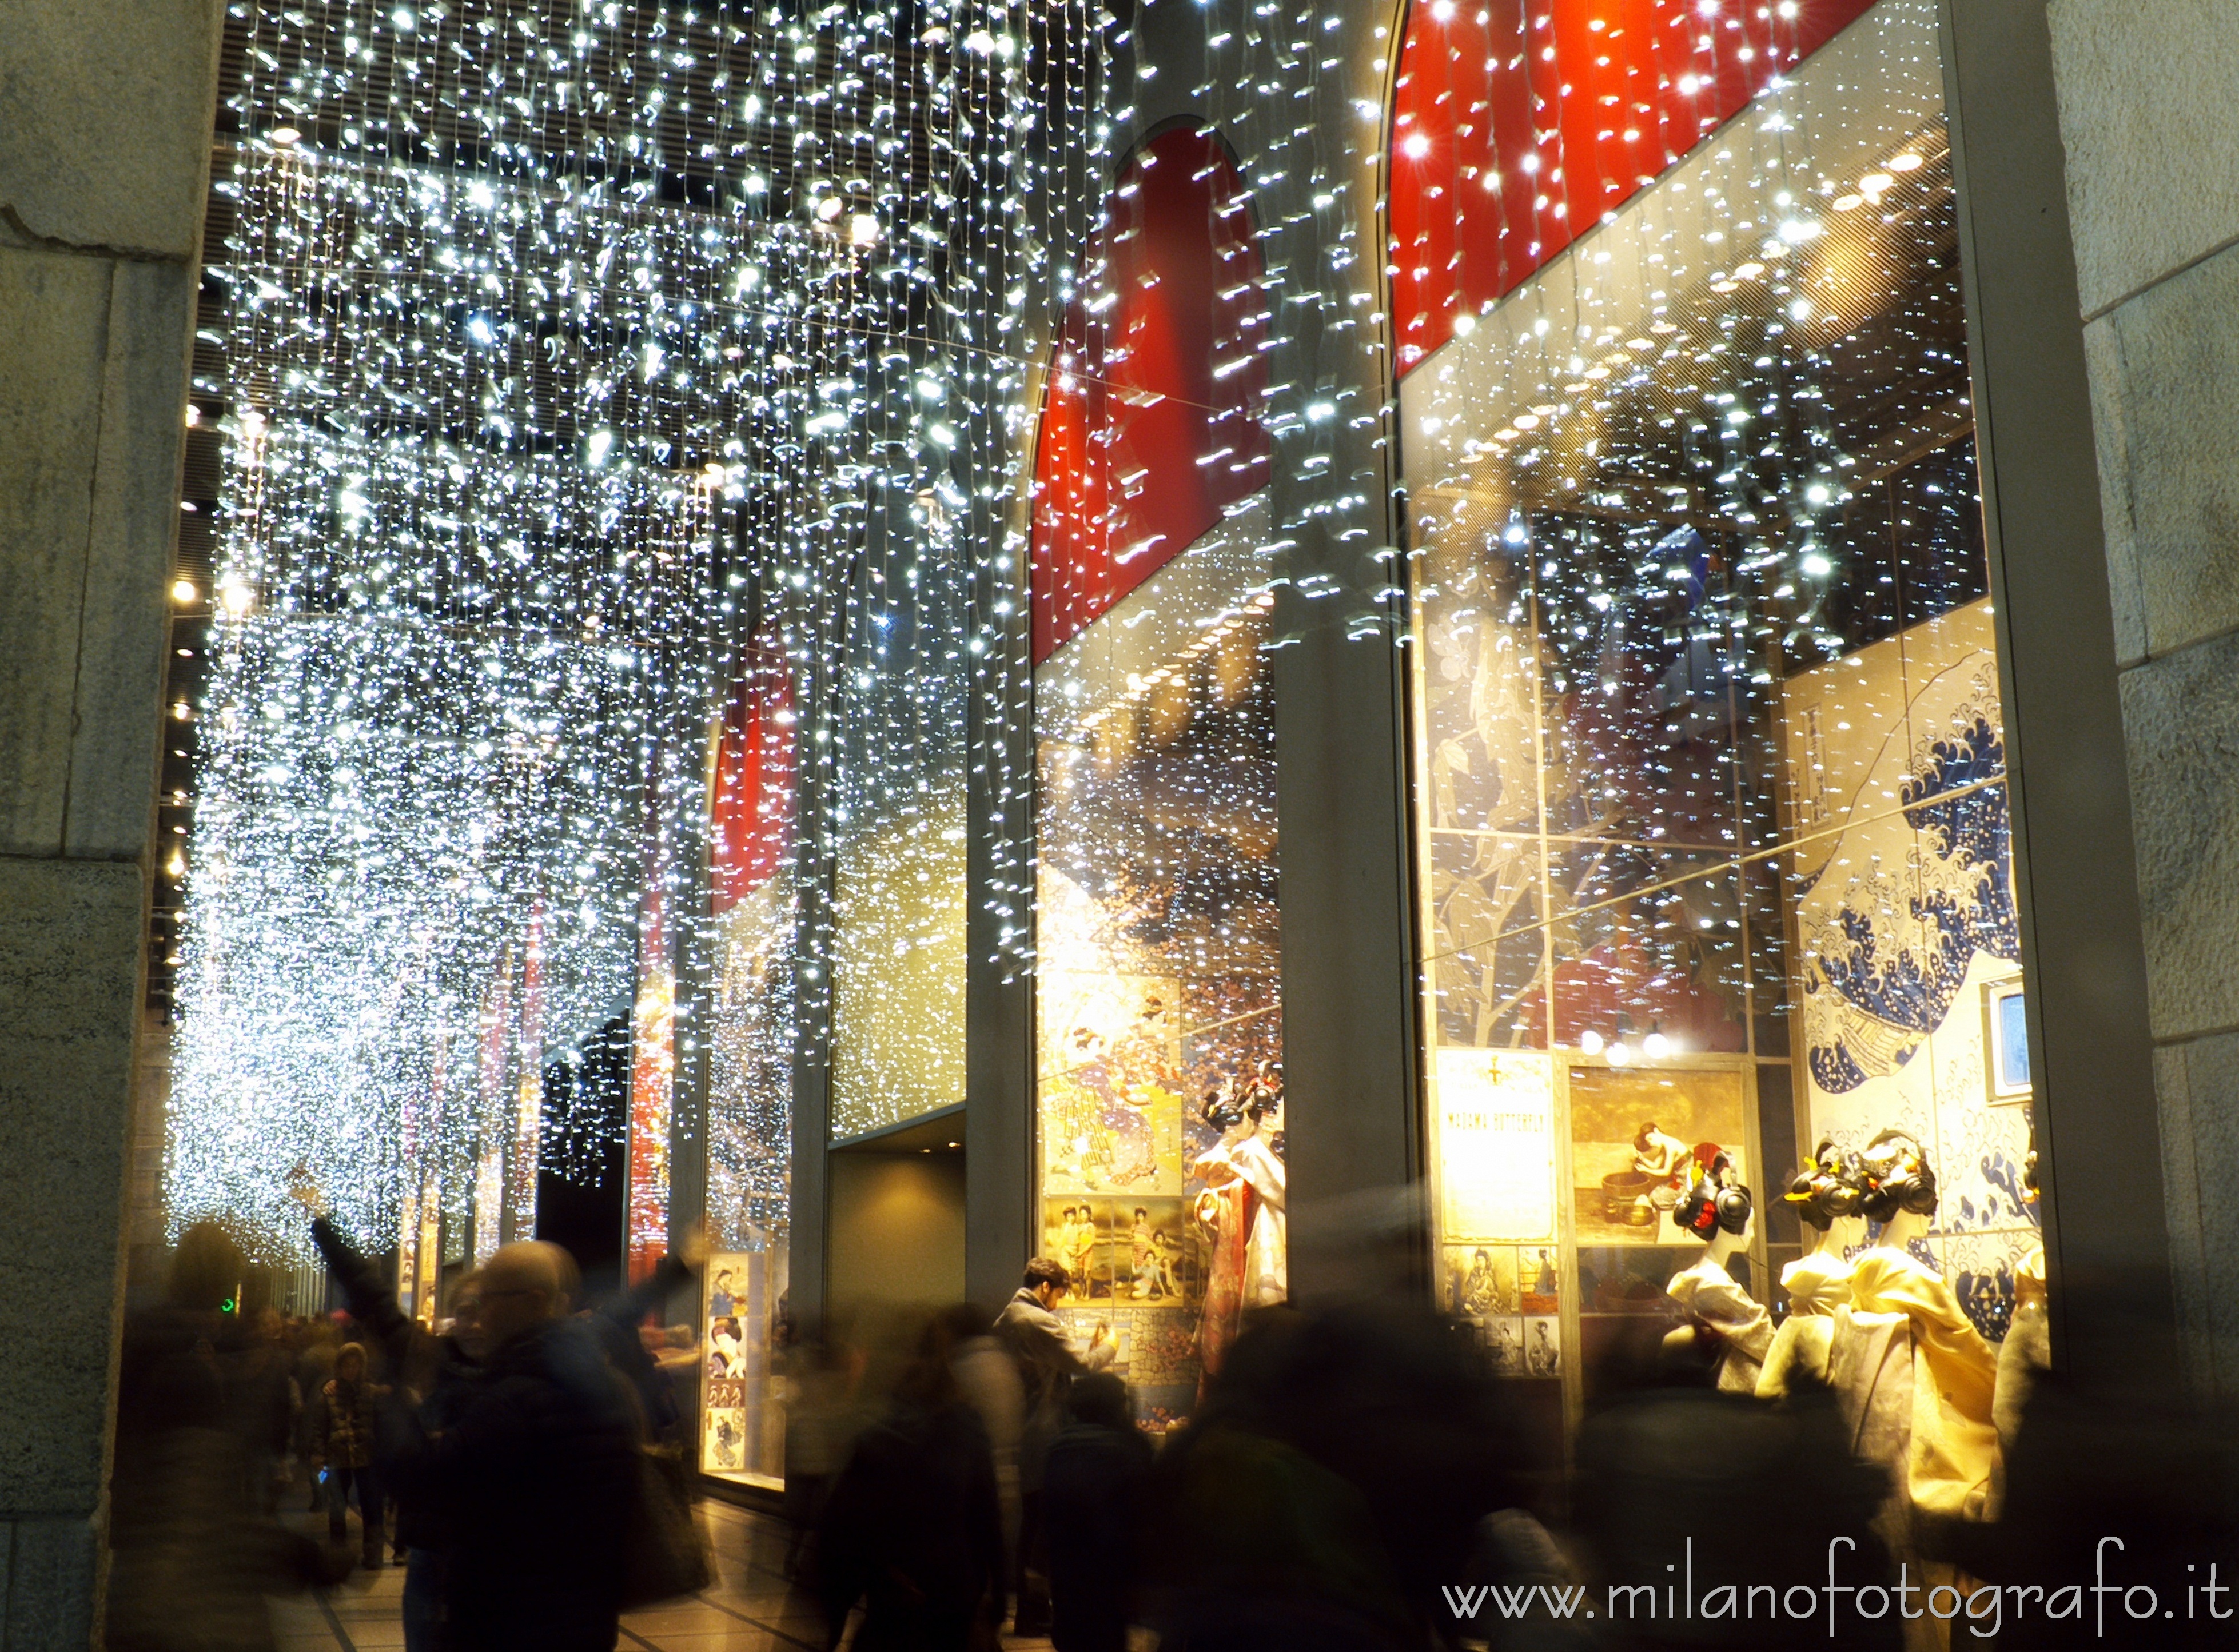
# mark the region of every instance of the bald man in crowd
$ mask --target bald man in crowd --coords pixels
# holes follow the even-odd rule
[[[482,1373],[453,1410],[448,1429],[409,1434],[395,1469],[399,1480],[441,1506],[452,1540],[442,1589],[446,1652],[611,1652],[618,1635],[623,1540],[621,1524],[634,1485],[637,1429],[629,1396],[609,1366],[593,1330],[569,1315],[568,1284],[576,1277],[572,1259],[555,1245],[527,1241],[500,1247],[482,1271],[480,1330],[487,1346]]]

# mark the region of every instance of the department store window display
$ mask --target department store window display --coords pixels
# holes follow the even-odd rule
[[[1982,1513],[1996,1464],[1998,1364],[2042,1363],[2041,1313],[2018,1343],[2008,1330],[2042,1296],[2025,1048],[2007,1047],[2021,989],[1995,642],[1977,487],[1957,223],[1932,3],[1804,7],[1639,4],[1559,8],[1532,0],[1478,17],[1428,7],[1411,19],[1396,84],[1392,228],[1401,442],[1414,592],[1414,740],[1429,1122],[1443,1305],[1478,1325],[1498,1364],[1572,1420],[1598,1392],[1676,1367],[1730,1392],[1778,1394],[1803,1359],[1858,1411],[1878,1404],[1877,1375],[1911,1363],[1926,1406],[1870,1419],[1902,1467],[1893,1512]]]
[[[779,625],[753,620],[728,702],[709,743],[709,904],[714,920],[708,1121],[708,1226],[712,1251],[702,1271],[699,1335],[701,1471],[772,1488],[782,1486],[790,1316],[787,1306],[793,1052],[796,1023],[794,979],[798,913],[792,858],[796,797],[796,696]]]
[[[1251,1310],[1287,1295],[1272,691],[1266,669],[1266,440],[1258,419],[1265,378],[1254,345],[1266,322],[1249,196],[1218,136],[1186,123],[1156,132],[1123,163],[1092,266],[1099,273],[1071,314],[1055,353],[1038,444],[1033,570],[1037,760],[1038,1136],[1041,1253],[1064,1263],[1073,1282],[1060,1308],[1080,1352],[1126,1380],[1139,1424],[1159,1432],[1188,1414]]]

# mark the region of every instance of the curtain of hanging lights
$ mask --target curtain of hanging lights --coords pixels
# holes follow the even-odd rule
[[[532,1223],[542,1063],[626,1008],[650,973],[711,983],[677,1008],[678,1066],[708,1050],[710,1207],[767,1233],[783,1230],[794,1018],[824,992],[829,917],[796,892],[831,873],[822,826],[882,819],[922,836],[960,780],[967,699],[1005,704],[1008,618],[980,609],[1025,553],[1014,519],[1027,357],[1077,275],[1064,249],[1087,243],[1082,183],[1106,136],[1093,17],[1079,3],[1025,11],[973,3],[796,8],[485,0],[415,6],[313,0],[232,9],[243,61],[236,150],[218,172],[235,224],[209,270],[223,284],[223,378],[195,388],[226,403],[217,594],[176,1031],[169,1201],[174,1224],[221,1213],[297,1249],[283,1190],[296,1161],[315,1171],[347,1225],[375,1235],[436,1189],[448,1214],[474,1210],[477,1250]],[[752,802],[783,848],[774,869],[711,922],[702,880],[710,730],[734,728],[743,696],[754,737],[798,754],[799,792]],[[1022,816],[1026,776],[992,777],[998,818]],[[1021,910],[1026,870],[1015,853],[993,896]]]

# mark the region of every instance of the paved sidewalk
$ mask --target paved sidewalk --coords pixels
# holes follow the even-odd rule
[[[789,1535],[782,1522],[711,1498],[700,1504],[712,1542],[718,1582],[701,1595],[625,1616],[618,1652],[823,1652],[823,1618],[813,1598],[787,1581],[781,1568]],[[330,1590],[269,1603],[279,1652],[400,1652],[404,1643],[401,1619],[402,1566],[360,1572]],[[1005,1637],[1004,1647],[1022,1652],[1049,1647],[1047,1640]]]

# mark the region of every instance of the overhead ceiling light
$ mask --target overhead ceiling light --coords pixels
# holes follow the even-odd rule
[[[175,581],[171,588],[171,594],[175,601],[181,604],[190,604],[196,600],[198,594],[197,588],[191,581],[183,578]]]

